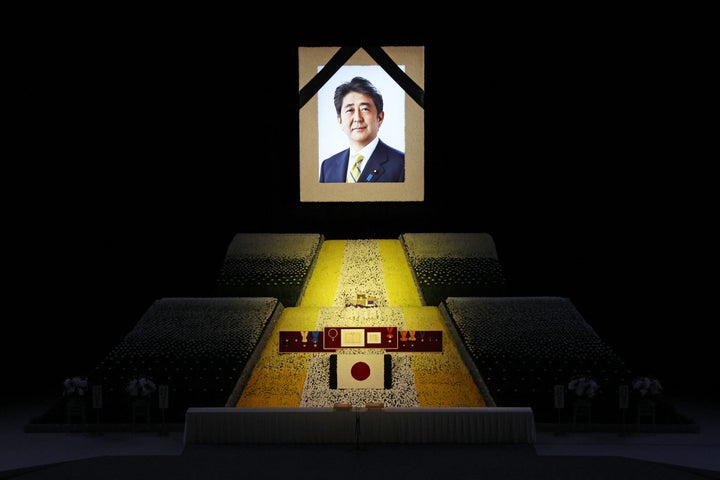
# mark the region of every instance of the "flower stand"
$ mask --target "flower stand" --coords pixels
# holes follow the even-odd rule
[[[66,413],[66,424],[70,425],[76,420],[84,426],[87,422],[86,415],[86,403],[84,398],[71,397],[67,399],[65,407]]]
[[[140,420],[144,419],[149,429],[149,427],[151,420],[151,404],[150,399],[140,398],[131,400],[132,419],[133,431],[135,428],[135,426]]]
[[[654,427],[656,418],[655,411],[655,402],[650,399],[643,398],[639,400],[637,406],[636,421],[639,426],[642,422],[643,424],[643,419],[648,420],[650,424]]]
[[[584,420],[588,424],[592,424],[592,404],[591,400],[587,399],[576,399],[573,403],[573,425],[574,429],[577,427],[578,420]]]

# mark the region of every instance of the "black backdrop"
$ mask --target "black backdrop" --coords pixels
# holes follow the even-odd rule
[[[234,234],[241,232],[314,232],[333,238],[395,238],[403,232],[485,232],[493,235],[512,295],[555,295],[569,297],[600,335],[640,372],[656,375],[672,388],[717,392],[717,379],[704,379],[712,359],[711,318],[699,307],[708,291],[697,272],[711,222],[703,216],[707,196],[702,176],[687,167],[694,156],[684,107],[691,62],[666,36],[646,25],[605,19],[572,23],[516,22],[448,25],[453,34],[441,34],[434,23],[396,30],[374,21],[359,28],[334,28],[320,34],[306,23],[290,32],[266,22],[260,35],[247,30],[253,21],[187,18],[183,20],[99,20],[91,25],[65,24],[37,37],[29,34],[18,40],[29,52],[18,69],[24,105],[15,124],[22,149],[8,166],[18,175],[6,177],[10,187],[20,187],[7,205],[6,252],[12,287],[7,294],[3,361],[4,391],[56,391],[64,377],[89,371],[133,326],[153,301],[163,297],[212,295],[217,269]],[[425,200],[421,202],[299,203],[297,46],[362,45],[425,45]]]

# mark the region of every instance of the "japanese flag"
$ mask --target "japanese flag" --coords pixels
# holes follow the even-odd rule
[[[342,389],[381,389],[385,388],[385,354],[341,354],[337,355],[337,388]]]

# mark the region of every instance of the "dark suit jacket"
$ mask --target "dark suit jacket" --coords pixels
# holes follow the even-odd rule
[[[404,182],[405,176],[405,157],[404,153],[389,146],[380,140],[365,166],[358,182]],[[319,179],[320,183],[342,183],[346,181],[346,176],[349,160],[349,148],[328,158],[322,162]]]

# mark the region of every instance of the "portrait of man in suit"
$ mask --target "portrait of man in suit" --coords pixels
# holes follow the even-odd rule
[[[381,140],[379,133],[385,117],[383,97],[370,81],[360,76],[356,76],[342,83],[335,90],[333,101],[339,126],[348,139],[349,147],[322,160],[320,167],[319,183],[350,183],[405,182],[405,153]]]

